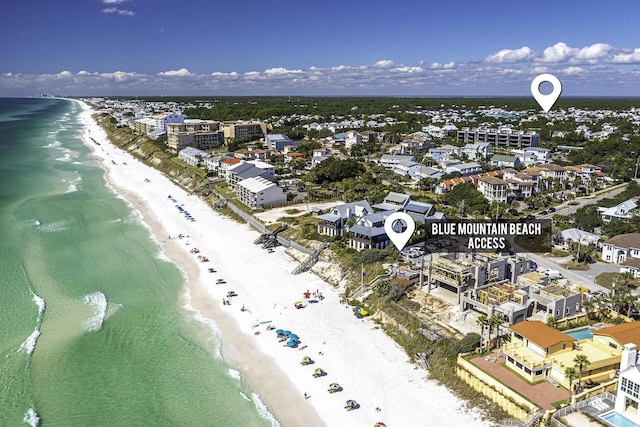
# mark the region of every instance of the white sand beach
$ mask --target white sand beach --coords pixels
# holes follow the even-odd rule
[[[261,398],[282,426],[353,426],[372,427],[377,422],[384,422],[387,426],[466,425],[480,426],[491,424],[482,420],[477,411],[464,409],[466,405],[445,388],[425,379],[427,372],[415,368],[404,351],[371,320],[358,320],[347,305],[339,303],[340,298],[335,289],[311,273],[290,274],[297,265],[280,246],[271,254],[252,243],[259,235],[251,228],[220,215],[195,196],[191,196],[173,184],[157,170],[148,167],[108,142],[104,132],[91,117],[92,111],[83,103],[82,121],[88,126],[84,139],[106,170],[109,184],[138,210],[158,241],[165,255],[179,266],[189,277],[185,286],[185,308],[215,323],[216,332],[223,343],[222,356],[240,371],[243,379]],[[296,333],[301,341],[298,348],[290,348],[278,340],[274,330],[266,330],[269,325]],[[293,302],[304,300],[303,292],[321,292],[325,299],[296,310]],[[356,400],[361,407],[350,412],[343,409],[348,399]],[[329,384],[336,382],[344,389],[335,393],[328,393]],[[223,305],[223,300],[232,289],[238,295],[230,298],[232,305]],[[317,379],[311,376],[316,368],[322,368],[327,374]],[[175,205],[189,212],[196,221],[188,221]],[[305,355],[315,362],[307,366],[300,365]],[[198,262],[198,255],[206,256],[209,262]],[[200,249],[198,254],[190,253],[193,247]],[[216,284],[217,279],[224,279],[226,284]],[[190,237],[175,238],[180,234]]]

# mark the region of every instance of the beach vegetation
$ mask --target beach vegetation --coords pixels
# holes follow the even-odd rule
[[[454,344],[452,351],[456,354],[464,353],[468,353],[474,351],[480,346],[481,338],[479,334],[471,332],[467,334],[459,341]]]

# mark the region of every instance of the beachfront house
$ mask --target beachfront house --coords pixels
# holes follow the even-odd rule
[[[637,345],[632,343],[626,343],[621,357],[619,378],[616,396],[615,411],[638,424],[640,424],[640,363],[638,363],[638,356]]]
[[[622,264],[629,258],[633,258],[640,259],[640,233],[627,233],[614,236],[613,238],[606,240],[603,244],[601,257],[603,261],[616,263],[617,264]]]
[[[506,366],[529,381],[534,382],[548,378],[566,388],[569,388],[569,378],[564,375],[567,367],[575,368],[574,358],[579,354],[585,354],[590,363],[582,373],[582,382],[587,384],[612,379],[620,365],[622,346],[618,343],[619,339],[626,340],[625,336],[637,335],[628,331],[637,329],[637,325],[631,326],[634,322],[591,331],[593,338],[578,339],[536,320],[528,320],[509,327],[511,334],[511,340],[503,345],[502,350],[505,356]]]
[[[389,194],[384,198],[382,202],[373,206],[373,208],[379,211],[387,211],[389,210],[396,211],[404,208],[411,199],[411,195],[401,193],[393,192],[389,192]]]
[[[384,223],[387,217],[396,211],[392,210],[388,211],[379,212],[362,217],[354,225],[349,228],[349,246],[357,250],[368,249],[383,249],[388,246],[391,242],[384,229]]]
[[[287,194],[283,189],[274,183],[260,176],[245,179],[239,182],[237,186],[237,199],[252,209],[256,209],[271,205],[283,203],[287,201]]]
[[[359,201],[338,205],[332,208],[327,214],[318,215],[318,233],[322,235],[337,236],[342,236],[347,230],[346,223],[353,218],[360,218],[373,213],[373,209],[371,208],[366,200]]]
[[[205,151],[192,147],[184,147],[178,154],[178,158],[183,161],[191,165],[198,167],[205,165],[211,154]]]

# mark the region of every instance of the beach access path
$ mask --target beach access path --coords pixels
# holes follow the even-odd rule
[[[187,277],[184,292],[185,313],[211,325],[221,344],[221,351],[226,363],[237,369],[243,379],[260,397],[283,426],[372,426],[379,421],[391,426],[456,425],[488,426],[477,410],[470,409],[446,388],[426,379],[426,372],[415,367],[402,349],[371,320],[355,318],[350,307],[343,305],[336,290],[311,273],[291,274],[297,263],[291,260],[280,246],[272,254],[253,244],[258,234],[255,230],[220,215],[195,196],[186,193],[158,171],[143,164],[108,142],[104,132],[91,117],[91,110],[85,104],[82,118],[87,127],[86,142],[105,169],[109,185],[130,202],[150,228],[165,255],[182,269]],[[278,340],[275,331],[267,329],[270,325],[296,333],[301,341],[298,348],[291,348]],[[322,293],[323,298],[314,303],[302,297],[306,290]],[[351,411],[344,410],[346,400],[356,400],[361,407]],[[329,384],[336,382],[344,389],[336,393],[328,393]],[[327,375],[317,378],[312,376],[315,368],[322,368]],[[315,362],[303,367],[301,361],[305,355]],[[305,307],[297,310],[293,304],[301,300]],[[177,206],[188,212],[193,221],[187,219]],[[207,263],[197,260],[202,254],[208,258]],[[99,146],[91,142],[91,137],[100,142]],[[228,291],[234,291],[236,296],[228,297]],[[224,279],[225,284],[216,284],[218,279]],[[197,254],[191,252],[194,247],[199,249]],[[222,304],[226,298],[231,304]]]

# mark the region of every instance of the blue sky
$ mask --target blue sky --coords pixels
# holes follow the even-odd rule
[[[5,3],[0,20],[0,97],[54,93],[70,95],[290,95],[529,96],[529,83],[538,73],[551,72],[563,82],[564,96],[640,96],[640,33],[637,29],[640,2],[633,0],[584,0],[494,1],[450,0],[340,1],[278,0],[270,1],[240,0],[225,2],[206,0],[22,0]]]

